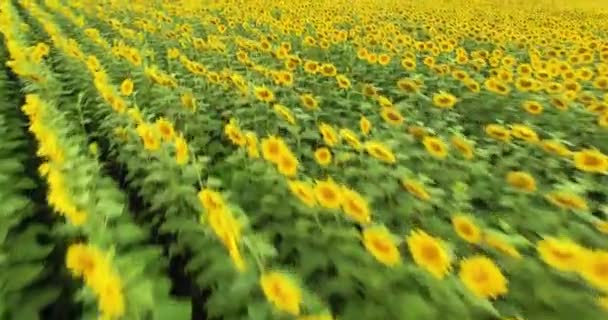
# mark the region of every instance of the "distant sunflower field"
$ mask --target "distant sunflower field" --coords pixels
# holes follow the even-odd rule
[[[354,0],[1,0],[0,15],[0,320],[60,319],[147,320],[217,319],[374,320],[608,320],[608,2],[597,0]]]

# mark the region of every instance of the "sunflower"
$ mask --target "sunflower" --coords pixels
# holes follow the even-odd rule
[[[426,270],[439,279],[443,279],[449,272],[451,268],[451,256],[440,239],[429,235],[420,229],[412,231],[406,239],[409,250],[415,263]]]
[[[404,119],[404,117],[400,114],[398,110],[392,107],[382,107],[381,112],[381,116],[384,120],[386,122],[389,124],[394,125],[399,125],[403,123]]]
[[[550,103],[557,109],[563,111],[567,110],[569,108],[568,104],[568,100],[563,97],[555,96],[550,99]]]
[[[378,93],[378,89],[372,85],[370,84],[366,84],[362,86],[362,92],[364,96],[369,97],[375,97]]]
[[[272,91],[266,87],[262,86],[263,87],[255,87],[254,90],[254,94],[257,99],[263,102],[265,102],[269,103],[273,101],[275,97]]]
[[[264,139],[263,138],[261,144],[263,157],[268,161],[275,163],[278,163],[281,154],[283,154],[288,149],[284,141],[279,137],[271,136]]]
[[[313,74],[317,73],[319,70],[319,66],[318,62],[309,60],[306,60],[304,64],[304,70],[306,73]]]
[[[493,138],[501,141],[506,142],[510,141],[511,134],[510,130],[509,130],[503,126],[498,124],[490,124],[485,127],[485,130],[486,134]]]
[[[472,257],[464,259],[460,264],[459,277],[466,287],[477,296],[481,298],[496,298],[507,293],[507,280],[498,267],[491,259],[481,255],[477,255]]]
[[[331,152],[328,148],[324,147],[315,150],[314,155],[315,160],[318,164],[322,166],[326,166],[330,164],[332,160],[332,156]]]
[[[319,123],[319,131],[324,141],[328,146],[333,147],[339,143],[339,137],[334,129],[331,125],[325,123],[321,123],[320,125]]]
[[[279,71],[278,75],[277,73],[278,80],[278,84],[282,85],[283,86],[288,86],[286,87],[292,86],[294,82],[294,78],[293,73],[292,73],[288,71]]]
[[[603,250],[599,251],[592,251],[587,254],[588,258],[584,262],[581,270],[580,271],[581,275],[593,286],[604,291],[608,291],[608,251]]]
[[[341,191],[342,199],[342,209],[347,216],[362,225],[367,224],[371,222],[371,214],[369,206],[367,200],[357,192],[349,188],[343,187]]]
[[[458,99],[453,95],[449,93],[442,91],[438,92],[440,93],[435,93],[432,98],[433,102],[434,105],[440,108],[453,108],[453,106],[457,103]]]
[[[285,274],[277,271],[270,271],[261,275],[259,282],[266,299],[276,308],[281,311],[296,316],[300,314],[300,305],[304,299],[301,290],[293,280]]]
[[[457,234],[465,241],[474,244],[479,244],[482,240],[482,232],[480,229],[469,216],[459,214],[452,217],[451,221],[454,229]]]
[[[341,206],[342,202],[342,198],[341,189],[336,183],[329,179],[324,181],[317,181],[315,185],[314,190],[315,197],[318,203],[322,206],[329,209],[337,209]]]
[[[393,106],[393,104],[391,100],[384,96],[380,95],[376,97],[376,99],[380,106],[384,108],[392,108]]]
[[[65,263],[67,268],[74,276],[78,277],[91,278],[96,273],[97,269],[104,267],[105,259],[102,252],[95,247],[81,243],[70,244],[67,250]]]
[[[286,148],[285,148],[281,154],[280,154],[276,164],[277,164],[279,172],[283,175],[287,177],[292,177],[296,175],[299,163],[298,159]]]
[[[417,198],[424,201],[429,201],[431,198],[431,196],[426,189],[423,184],[422,184],[416,180],[412,179],[409,179],[405,178],[407,179],[402,179],[401,183],[404,188],[411,194]]]
[[[232,121],[229,122],[229,123],[225,125],[224,130],[225,135],[226,135],[233,144],[240,146],[245,146],[247,142],[247,141],[245,136],[236,124]]]
[[[420,89],[421,85],[419,81],[411,79],[405,78],[398,80],[397,85],[398,88],[406,92],[411,93],[416,93],[420,91]]]
[[[403,58],[401,61],[401,65],[405,70],[412,71],[416,69],[416,60],[413,58]]]
[[[176,136],[174,141],[176,154],[175,155],[176,163],[179,165],[183,165],[187,162],[189,157],[187,140],[185,140],[181,134]]]
[[[301,95],[300,96],[300,101],[305,108],[311,110],[317,109],[318,107],[318,102],[316,98],[313,95],[309,94],[303,94]]]
[[[255,133],[248,130],[245,134],[247,148],[248,156],[251,158],[259,158],[258,141],[258,139]]]
[[[573,159],[576,168],[582,171],[596,173],[603,173],[608,171],[608,157],[598,150],[594,149],[584,149],[574,153]]]
[[[287,182],[290,190],[292,194],[298,198],[304,204],[309,207],[314,207],[317,203],[313,187],[309,184],[305,182],[301,181],[292,180]]]
[[[539,102],[535,101],[527,100],[529,101],[524,101],[523,106],[524,110],[529,113],[533,115],[538,115],[542,113],[543,111],[543,107]]]
[[[362,47],[357,50],[357,55],[358,59],[362,60],[366,60],[368,55],[368,50],[366,48]]]
[[[533,176],[527,172],[521,171],[511,171],[507,174],[506,179],[507,183],[512,187],[520,191],[528,192],[532,192],[536,191],[536,182]]]
[[[425,136],[422,141],[423,144],[427,152],[432,156],[439,159],[443,159],[447,157],[448,151],[446,144],[439,138],[435,137]]]
[[[121,83],[120,90],[121,88],[121,93],[125,96],[130,96],[133,92],[134,88],[134,84],[132,80],[130,79],[126,79]]]
[[[582,263],[586,258],[587,250],[570,240],[565,240],[549,237],[547,237],[537,242],[537,250],[540,257],[544,262],[558,270],[563,271],[576,271],[580,269]]]
[[[181,95],[180,99],[183,107],[192,112],[196,111],[196,100],[194,96],[191,92],[185,92],[185,93]]]
[[[371,122],[364,116],[361,116],[359,123],[360,129],[363,134],[363,135],[367,135],[370,133],[372,126]]]
[[[548,193],[545,197],[549,202],[558,207],[563,209],[578,210],[587,210],[588,208],[587,201],[583,198],[573,193],[568,192],[564,191],[555,191]]]
[[[408,134],[412,135],[415,139],[420,140],[427,136],[429,134],[428,130],[425,127],[414,125],[408,127]]]
[[[556,140],[543,140],[541,143],[542,147],[545,151],[556,155],[563,156],[569,156],[572,152],[563,144],[560,141]]]
[[[598,116],[598,124],[599,126],[604,128],[608,128],[608,111],[605,112]]]
[[[367,251],[377,260],[381,263],[389,267],[393,267],[399,265],[401,262],[401,257],[393,236],[386,227],[379,226],[375,226],[364,229],[362,236],[363,236],[363,243]]]
[[[450,140],[453,146],[461,153],[464,158],[469,160],[473,159],[474,155],[474,149],[473,145],[469,141],[462,137],[457,135],[453,135]]]
[[[362,148],[362,144],[355,133],[349,129],[343,128],[339,130],[340,137],[351,147],[356,150],[360,150]]]
[[[340,74],[335,77],[339,87],[343,89],[347,89],[351,87],[351,83],[349,79],[344,75]]]
[[[295,118],[291,111],[286,106],[277,103],[273,105],[273,110],[284,120],[290,124],[294,125],[295,123]]]
[[[323,76],[330,77],[335,77],[337,74],[337,70],[335,66],[332,64],[328,63],[326,64],[322,64],[320,67],[320,71]]]
[[[531,91],[535,84],[536,80],[533,78],[525,76],[521,77],[519,77],[515,82],[515,86],[518,91],[522,92],[526,92]]]
[[[156,127],[150,125],[146,123],[142,123],[137,126],[136,131],[142,140],[144,144],[144,149],[150,151],[154,151],[160,149],[160,140],[158,137]]]
[[[493,233],[485,233],[483,240],[484,244],[502,253],[514,258],[518,259],[522,257],[517,248],[507,241],[501,236],[497,234]]]
[[[375,158],[388,163],[396,163],[396,158],[393,153],[388,146],[386,146],[380,142],[376,141],[367,141],[365,145],[366,152]]]
[[[201,204],[205,210],[209,213],[216,211],[220,211],[225,209],[226,205],[222,196],[219,192],[213,190],[208,188],[205,188],[198,192],[197,196]]]
[[[466,79],[464,83],[471,92],[476,93],[480,92],[481,88],[479,83],[473,79]]]

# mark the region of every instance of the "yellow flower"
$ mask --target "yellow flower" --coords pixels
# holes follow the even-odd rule
[[[371,122],[364,116],[361,116],[359,123],[360,128],[361,132],[365,135],[367,135],[370,133],[372,126]]]
[[[301,289],[285,274],[275,271],[271,271],[261,275],[259,282],[266,298],[274,307],[283,312],[296,316],[300,314],[300,305],[303,299]]]
[[[584,261],[582,269],[580,273],[590,284],[601,290],[608,291],[608,251],[603,250],[601,251],[593,251],[588,254],[588,258]]]
[[[271,90],[266,87],[262,86],[263,87],[255,87],[254,90],[254,94],[257,99],[263,102],[271,103],[274,99],[274,94]]]
[[[329,77],[335,77],[337,74],[337,70],[335,66],[332,64],[328,63],[326,64],[322,64],[320,67],[320,71],[322,75]]]
[[[295,124],[295,118],[291,112],[286,106],[279,104],[274,104],[273,108],[276,113],[280,115],[279,116],[292,125]]]
[[[598,116],[598,125],[603,128],[608,128],[608,111],[607,111],[605,112],[604,112]]]
[[[319,66],[317,62],[316,61],[307,60],[304,64],[304,68],[305,72],[312,74],[314,74],[318,72],[319,68]]]
[[[582,247],[572,241],[559,239],[550,237],[547,237],[537,242],[537,250],[540,257],[544,262],[560,271],[577,271],[581,266],[581,264],[586,258],[587,251]]]
[[[134,84],[132,80],[130,79],[125,79],[121,84],[121,93],[125,96],[130,96],[133,92],[134,88]]]
[[[315,197],[319,204],[324,207],[330,209],[338,209],[342,203],[342,198],[341,189],[336,183],[329,179],[324,181],[317,181],[314,188]]]
[[[404,78],[405,79],[402,79],[398,80],[397,84],[398,88],[406,92],[411,93],[415,93],[420,91],[420,88],[422,84],[420,83],[416,80]]]
[[[278,169],[281,174],[288,177],[292,177],[296,175],[299,163],[298,159],[288,150],[286,148],[279,156],[277,163]]]
[[[523,171],[511,171],[507,174],[506,179],[509,185],[518,190],[526,192],[532,192],[536,191],[536,183],[534,177],[528,173]]]
[[[182,135],[179,135],[175,137],[175,142],[174,140],[176,153],[175,157],[177,165],[181,165],[186,164],[189,158],[188,146],[187,142],[183,137]]]
[[[319,126],[319,130],[322,136],[325,143],[326,144],[331,147],[335,146],[339,141],[339,137],[333,127],[332,127],[328,124],[324,123],[320,123]]]
[[[447,157],[448,153],[447,147],[443,141],[440,138],[427,136],[424,137],[422,142],[427,152],[432,156],[439,159],[443,159]]]
[[[96,291],[98,298],[98,305],[103,317],[109,319],[116,319],[124,315],[125,309],[125,299],[122,290],[122,285],[119,277],[113,274],[107,274]]]
[[[393,104],[391,100],[385,96],[380,95],[376,97],[376,99],[377,101],[382,108],[393,108]]]
[[[358,223],[363,225],[371,222],[371,215],[369,206],[367,201],[357,192],[348,188],[342,188],[341,194],[342,196],[342,208],[345,214],[354,220]]]
[[[596,229],[602,233],[607,234],[608,234],[608,221],[599,221],[595,223],[595,225]]]
[[[365,145],[366,152],[373,157],[379,160],[389,163],[396,163],[396,158],[391,149],[380,142],[376,141],[367,141]]]
[[[191,92],[187,92],[183,94],[182,94],[180,98],[182,105],[188,110],[192,112],[196,111],[196,100],[194,96]]]
[[[399,265],[401,262],[401,258],[400,253],[395,243],[395,241],[391,233],[384,227],[375,226],[377,227],[370,227],[363,230],[363,243],[367,251],[377,260],[381,263],[389,267],[393,267]]]
[[[572,153],[571,152],[566,146],[559,141],[557,140],[543,140],[541,143],[543,149],[547,152],[552,153],[556,155],[563,156],[568,156]]]
[[[246,142],[248,155],[251,158],[259,158],[258,144],[258,140],[256,134],[253,132],[249,131],[245,133]]]
[[[417,198],[424,201],[428,201],[431,199],[431,195],[428,193],[423,185],[417,181],[412,179],[403,179],[401,182],[403,187],[411,194]]]
[[[478,226],[474,222],[470,217],[463,215],[458,214],[452,217],[451,221],[454,229],[458,235],[465,241],[470,243],[477,244],[482,241],[482,232]]]
[[[318,164],[322,166],[326,166],[330,164],[332,160],[332,155],[329,149],[325,147],[324,147],[316,149],[314,154],[315,160]]]
[[[601,152],[595,149],[585,149],[574,153],[574,159],[575,167],[582,171],[596,173],[603,173],[608,171],[608,157]]]
[[[497,124],[490,124],[485,127],[485,130],[486,134],[493,138],[501,141],[506,142],[510,141],[511,132],[508,129],[501,125]]]
[[[344,75],[341,74],[336,76],[336,80],[338,84],[339,87],[343,89],[347,89],[351,87],[351,83],[349,79]]]
[[[538,135],[537,134],[534,130],[529,127],[525,125],[518,124],[514,124],[511,128],[511,132],[512,136],[517,137],[515,138],[521,139],[527,142],[534,143],[539,141]]]
[[[270,136],[270,137],[263,139],[261,144],[262,148],[262,154],[264,158],[268,161],[275,163],[279,162],[280,155],[284,153],[284,151],[288,149],[284,141],[280,137]]]
[[[433,102],[434,105],[440,108],[453,108],[453,106],[457,103],[458,99],[453,95],[449,93],[442,91],[438,92],[440,93],[435,93],[432,98]]]
[[[598,304],[603,310],[608,311],[608,296],[603,296],[605,297],[598,298]]]
[[[297,181],[288,181],[288,185],[291,192],[302,202],[309,207],[314,207],[316,204],[314,189],[309,184],[302,181]]]
[[[486,233],[483,240],[485,244],[494,249],[511,257],[516,258],[521,258],[521,255],[515,247],[498,235],[493,233]]]
[[[416,61],[413,59],[409,58],[405,58],[401,60],[401,64],[403,68],[409,71],[412,71],[416,69]]]
[[[524,107],[525,111],[531,114],[536,115],[541,114],[543,111],[543,107],[539,102],[535,101],[525,101],[523,104],[523,109]]]
[[[147,150],[152,151],[158,150],[160,147],[160,139],[158,139],[156,132],[155,127],[145,123],[142,123],[137,126],[136,130],[138,134],[142,140],[144,144],[144,148]]]
[[[173,126],[173,125],[170,121],[166,119],[161,117],[161,118],[157,119],[155,123],[160,133],[162,138],[167,141],[172,140],[175,134],[175,132]]]
[[[105,268],[105,263],[103,254],[95,247],[80,243],[79,243],[69,245],[66,255],[66,266],[75,277],[91,278],[98,268]]]
[[[233,144],[240,146],[244,146],[247,144],[247,140],[245,136],[239,128],[234,121],[231,121],[225,125],[224,128],[224,132],[225,134]]]
[[[459,277],[466,287],[476,295],[481,298],[496,298],[507,293],[507,280],[498,267],[491,259],[481,255],[477,255],[472,257],[464,259],[460,264]]]
[[[385,122],[386,122],[392,125],[398,125],[403,123],[404,119],[402,115],[400,114],[398,110],[392,107],[382,107],[381,111],[381,115]]]
[[[339,132],[341,138],[351,147],[356,150],[360,150],[362,146],[362,145],[356,134],[352,131],[348,129],[344,128],[341,128]]]
[[[309,94],[304,94],[300,96],[300,101],[306,109],[313,110],[318,108],[318,102],[316,98],[313,95]]]
[[[198,192],[197,196],[201,204],[205,210],[209,213],[214,211],[223,210],[226,206],[226,205],[222,196],[219,192],[213,190],[208,188],[206,188]]]
[[[473,159],[474,155],[474,148],[472,144],[464,138],[457,135],[453,135],[451,138],[451,142],[454,147],[461,153],[464,158],[469,160]]]
[[[419,266],[426,270],[439,279],[443,279],[449,272],[451,268],[451,258],[442,241],[438,238],[432,237],[420,229],[412,231],[408,237],[406,238],[409,250],[415,263]]]
[[[378,57],[378,63],[383,66],[385,66],[389,64],[391,60],[391,57],[389,55],[385,54],[380,54]]]
[[[548,201],[553,204],[563,209],[580,210],[587,210],[588,206],[585,199],[575,194],[563,191],[554,191],[549,193],[545,196]]]

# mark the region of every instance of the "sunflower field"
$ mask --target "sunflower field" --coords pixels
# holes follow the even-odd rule
[[[0,320],[60,319],[147,320],[268,320],[453,320],[608,320],[608,2],[600,0],[302,0],[0,0]]]

